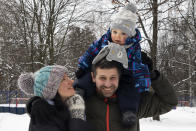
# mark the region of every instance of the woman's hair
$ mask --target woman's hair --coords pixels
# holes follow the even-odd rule
[[[63,120],[67,123],[69,122],[70,118],[71,118],[70,113],[67,106],[64,101],[63,102],[58,92],[57,93],[53,100],[56,108],[57,110],[56,114],[59,118]]]

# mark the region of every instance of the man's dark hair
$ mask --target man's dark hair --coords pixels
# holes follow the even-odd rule
[[[105,59],[107,58],[104,58],[98,62],[97,63],[92,65],[92,67],[91,71],[92,71],[94,76],[96,76],[96,69],[98,68],[105,69],[109,69],[116,68],[118,72],[120,78],[120,75],[121,77],[123,67],[122,66],[119,62],[113,61],[109,61]]]

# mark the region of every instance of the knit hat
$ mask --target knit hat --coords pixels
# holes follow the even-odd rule
[[[137,18],[137,13],[136,15],[137,10],[137,6],[136,8],[135,4],[131,3],[125,6],[125,7],[116,14],[115,13],[112,17],[111,30],[114,29],[119,29],[121,30],[129,36],[131,37],[135,35],[136,34],[135,29]]]
[[[46,66],[34,73],[24,73],[19,76],[18,83],[19,88],[26,94],[29,95],[33,95],[42,97],[46,99],[53,99],[55,96],[62,80],[64,76],[68,69],[63,66],[57,65],[53,65],[55,66]]]

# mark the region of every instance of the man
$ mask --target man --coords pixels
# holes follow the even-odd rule
[[[177,105],[177,99],[175,93],[173,89],[167,80],[161,74],[157,75],[156,80],[152,80],[152,86],[155,92],[145,92],[141,94],[138,112],[137,111],[137,116],[138,120],[134,126],[128,127],[123,126],[121,122],[121,118],[119,108],[117,105],[116,93],[118,89],[120,76],[122,72],[121,68],[117,62],[111,61],[107,61],[106,59],[102,59],[97,63],[93,65],[92,70],[92,79],[94,83],[95,81],[96,86],[96,90],[97,94],[92,96],[86,100],[86,110],[87,120],[92,126],[92,131],[139,131],[139,120],[140,118],[156,116],[165,113],[169,112],[172,108]]]

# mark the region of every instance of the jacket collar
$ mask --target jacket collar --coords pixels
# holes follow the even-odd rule
[[[105,103],[115,103],[117,100],[117,95],[115,94],[110,97],[107,97],[107,98],[102,95],[98,93],[96,93],[98,97],[98,98],[102,99]]]

